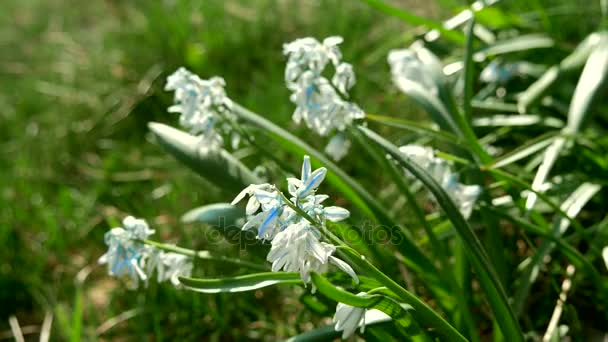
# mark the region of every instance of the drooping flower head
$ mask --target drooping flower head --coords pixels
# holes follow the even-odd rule
[[[150,229],[145,221],[129,216],[123,220],[123,227],[119,227],[113,228],[105,234],[104,240],[109,249],[99,260],[99,264],[108,264],[108,274],[119,277],[128,276],[131,280],[133,284],[136,288],[140,280],[145,282],[148,278],[143,269],[144,260],[148,252],[147,247],[142,245],[136,240],[146,239],[155,231]]]
[[[336,309],[333,319],[334,327],[335,331],[342,331],[342,339],[346,339],[353,335],[357,328],[359,327],[362,334],[365,328],[366,323],[385,321],[392,319],[385,313],[376,309],[370,309],[355,307],[342,303],[338,303]],[[368,294],[364,292],[361,292],[356,295],[362,297]]]
[[[416,145],[406,145],[399,148],[402,153],[427,171],[442,187],[450,196],[457,206],[462,215],[467,219],[471,216],[473,208],[477,199],[481,193],[481,187],[477,185],[466,185],[458,182],[457,174],[453,172],[451,166],[446,160],[436,157],[433,148]]]
[[[132,287],[138,287],[140,280],[146,284],[156,269],[158,282],[169,280],[175,285],[179,285],[178,276],[190,276],[192,269],[192,260],[188,257],[174,253],[166,253],[151,246],[143,244],[141,240],[148,239],[154,232],[144,220],[128,216],[123,221],[122,227],[116,227],[107,232],[104,239],[109,251],[99,258],[99,264],[107,264],[109,274],[118,277],[130,277]]]
[[[437,94],[438,90],[434,83],[429,69],[421,60],[420,52],[425,50],[405,49],[390,50],[387,58],[390,68],[393,82],[401,91],[407,91],[411,84],[417,84],[433,94]]]
[[[273,185],[267,184],[249,185],[236,197],[232,204],[236,204],[246,196],[250,196],[246,210],[248,220],[242,229],[258,228],[258,238],[271,241],[271,249],[267,257],[268,261],[272,263],[272,270],[276,272],[283,270],[289,272],[299,272],[305,284],[310,282],[310,272],[324,272],[330,263],[340,268],[357,280],[356,274],[348,264],[332,255],[335,251],[335,246],[321,241],[321,233],[314,225],[285,202],[285,196]],[[305,155],[300,178],[287,178],[288,188],[291,202],[316,222],[322,225],[328,220],[335,222],[343,220],[349,217],[349,212],[344,208],[332,206],[326,207],[322,204],[329,196],[315,193],[324,179],[327,171],[324,167],[312,171],[309,157]]]
[[[346,100],[349,96],[348,92],[354,85],[356,81],[352,65],[341,61],[342,56],[338,46],[343,40],[340,36],[331,36],[320,42],[313,38],[303,38],[284,45],[283,50],[288,59],[285,71],[285,78],[287,86],[292,92],[290,100],[297,105],[293,115],[293,120],[298,124],[303,121],[307,126],[321,136],[325,136],[335,131],[339,132],[343,131],[356,120],[364,118],[365,114],[357,105]],[[335,140],[331,149],[326,149],[327,153],[337,160],[344,156],[349,146],[344,140]],[[330,63],[334,66],[334,74],[330,81],[323,74],[326,68]],[[342,146],[337,145],[342,141]]]
[[[217,150],[223,146],[223,137],[217,130],[228,130],[233,138],[238,137],[234,131],[230,130],[226,122],[232,119],[232,102],[227,96],[224,89],[225,81],[220,77],[214,77],[204,80],[182,67],[167,78],[165,90],[174,92],[174,100],[175,104],[168,109],[169,112],[180,113],[179,123],[192,134],[198,136],[201,140],[201,146],[209,150]]]

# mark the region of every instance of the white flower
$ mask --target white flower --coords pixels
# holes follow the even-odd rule
[[[418,56],[418,51],[411,49],[399,49],[395,50],[391,50],[388,55],[388,62],[390,66],[393,82],[401,90],[405,92],[411,82],[418,84],[433,94],[437,94],[438,91],[433,81],[431,73]]]
[[[342,335],[342,339],[345,339],[353,335],[358,326],[360,328],[360,332],[363,333],[365,326],[365,318],[367,309],[365,308],[354,307],[343,303],[338,303],[337,305],[335,314],[332,321],[336,324],[334,327],[335,331],[343,331]],[[365,296],[367,293],[362,292],[357,294],[357,296]]]
[[[190,277],[192,272],[193,266],[191,258],[180,254],[170,252],[166,253],[163,252],[160,265],[163,265],[156,271],[158,272],[157,277],[159,282],[170,280],[173,285],[176,286],[180,284],[177,276]]]
[[[351,142],[347,139],[345,135],[340,132],[332,137],[325,148],[325,153],[329,155],[333,160],[338,161],[346,156],[351,146]]]
[[[474,205],[481,192],[481,187],[477,185],[467,185],[459,183],[457,179],[457,175],[453,172],[449,163],[441,158],[436,157],[432,148],[415,145],[406,145],[399,148],[402,153],[428,172],[441,186],[450,196],[458,207],[464,218],[467,219],[471,216]]]
[[[354,85],[356,80],[352,65],[341,61],[341,54],[338,46],[342,41],[342,37],[328,37],[321,43],[313,38],[303,38],[284,45],[284,54],[288,56],[285,74],[286,85],[292,92],[290,99],[296,106],[292,119],[298,124],[303,121],[307,126],[321,136],[327,136],[332,130],[343,131],[356,120],[364,118],[365,114],[357,105],[345,100],[348,96],[348,92]],[[335,72],[330,82],[322,74],[329,62],[333,65]],[[343,144],[343,149],[349,145]]]
[[[602,257],[604,261],[606,267],[608,270],[608,246],[605,246],[602,250]]]
[[[151,249],[149,246],[142,245],[138,240],[146,239],[155,231],[150,229],[145,221],[136,218],[129,216],[123,220],[123,227],[119,227],[113,228],[105,234],[104,240],[109,249],[99,260],[99,264],[108,264],[108,274],[119,277],[124,276],[130,277],[133,284],[136,288],[140,280],[146,282],[148,278],[143,269],[145,260]]]
[[[209,150],[218,150],[223,144],[223,140],[221,135],[217,132],[218,122],[222,122],[231,117],[232,102],[227,96],[224,89],[225,85],[225,81],[220,77],[214,77],[208,80],[204,80],[182,67],[167,78],[165,90],[174,91],[174,102],[176,103],[167,110],[170,112],[180,113],[180,124],[185,128],[189,130],[191,134],[196,135],[201,139],[202,146]],[[233,142],[237,140],[233,136]]]
[[[284,230],[278,233],[272,241],[271,250],[267,256],[267,260],[272,263],[272,271],[277,272],[282,270],[286,272],[299,272],[303,281],[309,284],[311,272],[324,272],[330,262],[337,266],[350,275],[358,282],[358,278],[350,266],[341,260],[331,256],[335,251],[336,247],[332,245],[319,240],[320,236],[320,232],[306,221],[302,221],[290,225]]]

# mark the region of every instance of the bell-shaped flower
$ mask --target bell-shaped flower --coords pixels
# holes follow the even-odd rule
[[[364,333],[365,324],[366,308],[355,307],[342,303],[338,303],[336,309],[333,319],[334,327],[335,331],[342,331],[342,339],[346,339],[354,334],[357,328],[360,327],[360,332]],[[364,296],[367,294],[363,292],[357,294],[357,296]]]
[[[163,267],[159,267],[157,276],[159,282],[170,280],[173,285],[176,286],[180,284],[178,277],[181,276],[186,277],[190,277],[192,272],[193,266],[192,259],[186,256],[175,253],[169,252],[163,254],[160,265]]]
[[[398,49],[396,50],[391,50],[388,55],[388,61],[391,70],[392,80],[399,89],[405,92],[410,88],[411,84],[417,84],[433,94],[437,94],[438,92],[437,88],[433,81],[433,78],[429,69],[420,59],[418,52],[412,49]]]
[[[148,235],[145,229],[147,225],[145,227],[138,224],[130,227],[134,230],[130,230],[119,227],[113,228],[105,234],[104,241],[108,247],[108,251],[98,259],[99,264],[107,264],[109,274],[117,277],[128,276],[131,280],[133,286],[137,287],[140,280],[145,282],[148,278],[143,269],[144,260],[150,251],[148,247],[140,244],[136,239],[147,238]]]

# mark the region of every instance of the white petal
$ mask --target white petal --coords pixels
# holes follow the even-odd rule
[[[331,220],[329,221],[336,222],[341,221],[349,217],[351,213],[347,210],[343,208],[335,206],[331,206],[329,207],[325,207],[323,211],[325,215],[326,219]]]
[[[354,279],[357,284],[359,283],[359,280],[355,272],[349,264],[333,256],[329,256],[329,260],[339,268],[345,272]]]
[[[301,175],[301,182],[306,183],[308,179],[311,175],[311,168],[310,157],[307,155],[305,155],[303,161]]]

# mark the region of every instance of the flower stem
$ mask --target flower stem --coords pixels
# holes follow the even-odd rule
[[[150,240],[139,240],[144,244],[152,246],[162,250],[200,259],[218,262],[230,263],[235,265],[257,270],[268,271],[267,267],[262,265],[238,259],[221,256],[216,256],[212,255],[207,251],[197,251],[173,245],[167,244],[162,243]]]

